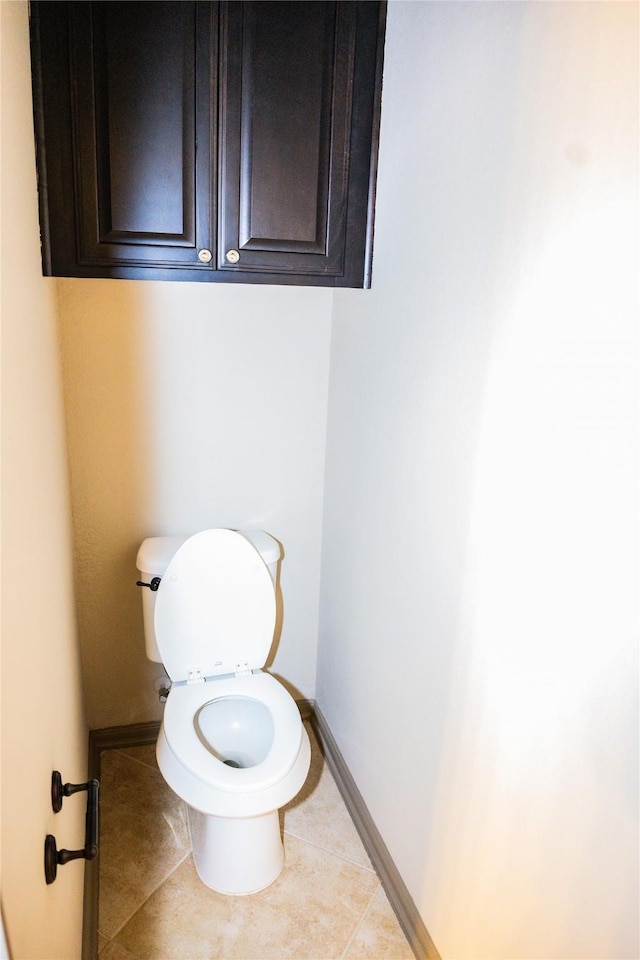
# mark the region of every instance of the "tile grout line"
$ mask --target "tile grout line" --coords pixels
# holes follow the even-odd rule
[[[192,854],[191,845],[183,857],[162,879],[136,907],[133,911],[123,922],[111,938],[98,928],[98,933],[100,934],[111,942],[114,942],[124,928],[147,902],[163,885],[185,861]]]
[[[374,891],[364,910],[356,924],[352,934],[347,943],[343,952],[340,956],[339,960],[345,960],[358,932],[361,928],[364,921],[373,903],[373,901],[377,895],[381,886],[379,882],[377,887]]]
[[[352,859],[346,856],[319,844],[285,828],[283,833],[292,837],[317,849],[336,857],[341,860],[365,871],[378,879],[377,874],[373,866],[367,866]]]
[[[126,759],[131,761],[147,769],[160,773],[156,763],[154,766],[129,755],[126,750],[132,748],[122,748],[112,751],[122,755]]]
[[[184,856],[165,877],[163,877],[153,890],[151,890],[147,897],[137,905],[135,909],[124,921],[111,938],[99,929],[99,917],[98,920],[98,934],[103,936],[110,943],[115,942],[115,939],[136,914],[144,905],[154,893],[158,891],[161,887],[185,861],[192,852],[191,839],[189,834],[189,848]],[[145,769],[160,774],[157,764],[153,766],[131,756],[126,752],[128,748],[124,747],[115,749],[111,752],[119,754],[125,759],[143,767]],[[186,817],[186,807],[184,811]]]
[[[133,954],[123,945],[113,940],[106,938],[103,933],[101,935],[106,941],[104,945],[98,951],[98,958],[102,955],[109,946],[115,945],[120,953],[126,954],[126,956],[131,958],[131,960],[135,960]]]

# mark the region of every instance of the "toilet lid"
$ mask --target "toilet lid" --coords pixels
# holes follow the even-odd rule
[[[154,625],[157,643],[167,674],[174,681],[233,673],[239,670],[261,668],[266,661],[274,635],[276,606],[274,586],[268,568],[254,546],[238,532],[224,529],[214,529],[199,533],[186,540],[169,562],[156,595]]]

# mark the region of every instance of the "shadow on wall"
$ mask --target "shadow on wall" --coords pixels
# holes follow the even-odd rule
[[[145,660],[135,557],[141,540],[149,536],[192,533],[211,526],[261,527],[284,542],[296,565],[287,571],[287,623],[303,615],[302,603],[317,611],[317,595],[306,598],[313,577],[296,552],[309,539],[319,540],[331,291],[176,283],[59,279],[59,306],[73,511],[79,622],[90,726],[96,728],[160,718],[160,709],[152,682],[164,669]],[[301,624],[295,632],[314,645],[304,659],[314,670],[317,627]],[[280,669],[293,682],[305,685],[280,657]],[[308,584],[293,585],[292,576],[308,577]]]
[[[104,281],[58,280],[60,321],[67,434],[73,516],[77,610],[87,702],[96,727],[110,725],[107,698],[113,697],[118,705],[129,704],[119,722],[133,722],[140,708],[140,690],[151,691],[140,657],[141,631],[139,597],[135,582],[135,558],[138,542],[153,529],[152,511],[148,510],[153,492],[153,386],[149,373],[148,353],[149,321],[145,317],[145,295],[138,285]]]

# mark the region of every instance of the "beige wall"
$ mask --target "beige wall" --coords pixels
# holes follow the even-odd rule
[[[27,2],[1,3],[2,53],[2,751],[1,863],[3,912],[13,960],[69,960],[80,956],[84,863],[72,863],[62,868],[54,885],[45,885],[43,851],[45,834],[54,833],[60,847],[74,848],[84,844],[84,797],[67,799],[59,815],[52,812],[50,794],[52,769],[59,769],[65,781],[86,780],[87,732],[84,719],[72,586],[71,533],[56,316],[55,281],[41,278],[31,104]]]
[[[637,304],[638,124],[638,5],[625,3],[394,3],[389,4],[376,227],[374,285],[370,295],[336,292],[332,346],[317,697],[366,802],[445,960],[638,958],[638,939]]]
[[[280,570],[285,619],[272,668],[299,697],[315,696],[321,520],[330,332],[331,291],[316,289],[121,281],[59,280],[66,411],[72,487],[79,623],[90,726],[98,728],[159,718],[162,710],[152,684],[163,669],[145,659],[140,598],[134,559],[140,542],[146,536],[193,533],[210,526],[263,527],[283,544],[286,554]]]

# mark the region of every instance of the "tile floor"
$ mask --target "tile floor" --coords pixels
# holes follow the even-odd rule
[[[154,745],[106,751],[101,754],[99,960],[215,960],[283,960],[289,958],[324,960],[413,960],[413,953],[396,920],[311,731],[307,725],[312,743],[312,762],[309,776],[301,794],[284,809],[285,866],[280,876],[268,889],[248,897],[233,897],[216,894],[201,883],[193,866],[184,804],[169,790],[157,768]]]

